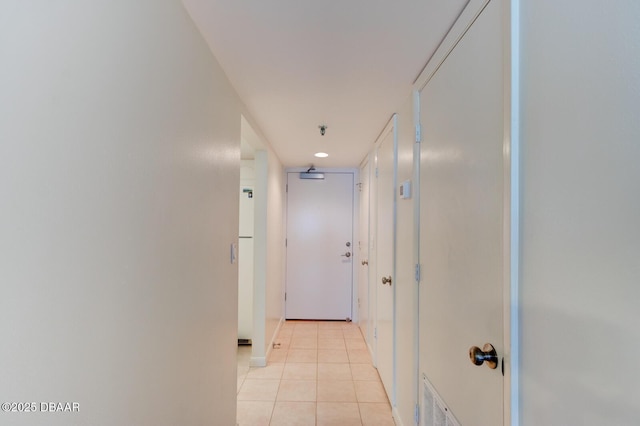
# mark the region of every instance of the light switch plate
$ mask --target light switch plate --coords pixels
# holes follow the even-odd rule
[[[411,182],[412,181],[408,180],[401,183],[399,189],[399,194],[401,199],[410,199],[411,197]]]
[[[231,264],[235,264],[237,259],[237,243],[232,243],[230,249],[230,258]]]

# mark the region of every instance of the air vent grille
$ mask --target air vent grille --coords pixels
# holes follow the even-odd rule
[[[435,390],[435,389],[423,373],[423,394],[421,410],[422,416],[420,424],[422,426],[462,426],[455,418],[449,409]]]

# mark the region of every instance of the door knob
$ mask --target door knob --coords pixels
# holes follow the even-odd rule
[[[351,253],[349,252],[344,253],[346,254],[341,255],[341,256],[349,258],[350,256],[351,258]]]
[[[486,362],[487,366],[492,369],[496,368],[498,364],[498,360],[497,353],[494,347],[491,344],[487,343],[481,349],[476,346],[471,347],[469,350],[469,356],[472,363],[479,366]]]
[[[366,265],[368,265],[368,260],[363,260],[361,263],[363,266]]]
[[[391,276],[387,277],[382,276],[382,283],[383,285],[388,284],[391,286],[392,282],[392,280]]]

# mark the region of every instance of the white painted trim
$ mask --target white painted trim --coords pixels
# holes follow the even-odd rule
[[[519,358],[518,354],[519,330],[518,314],[519,308],[518,296],[519,254],[519,83],[519,0],[502,0],[504,49],[503,65],[504,93],[504,137],[503,144],[504,166],[504,205],[503,276],[504,288],[503,299],[504,371],[503,406],[504,413],[503,424],[515,426],[519,424],[518,396],[519,392],[518,379]]]
[[[414,83],[414,90],[421,91],[428,83],[479,16],[491,0],[469,0],[466,5],[447,34],[434,53]]]
[[[249,366],[252,367],[264,367],[267,365],[267,361],[268,355],[264,357],[251,357],[250,360]],[[270,350],[267,352],[270,353]]]
[[[397,406],[393,406],[392,409],[392,417],[394,421],[396,426],[404,426],[404,424],[400,416],[400,414],[398,410],[397,411]]]
[[[371,152],[370,173],[370,189],[369,196],[370,207],[369,262],[369,279],[368,286],[369,290],[370,318],[371,329],[370,334],[371,339],[368,343],[373,366],[377,368],[377,298],[377,292],[372,290],[376,284],[377,258],[378,235],[376,226],[378,213],[376,208],[377,204],[377,184],[376,171],[378,164],[377,146],[375,142]]]
[[[368,164],[370,161],[370,153],[368,153],[361,161],[358,167],[359,170],[362,170],[364,166]]]
[[[397,114],[393,114],[388,122],[378,136],[374,144],[374,149],[376,152],[386,136],[392,131],[394,130],[396,121],[397,121]]]
[[[414,255],[413,260],[413,265],[420,265],[420,175],[421,143],[414,142],[413,175],[413,192],[412,196],[414,205],[414,220],[413,227],[414,231],[413,250]],[[421,398],[420,391],[420,333],[420,281],[414,283],[414,310],[415,314],[414,323],[414,382],[414,403],[420,405]],[[420,92],[414,89],[413,94],[414,122],[414,127],[421,124],[420,119],[421,108],[420,101]]]
[[[377,364],[376,360],[375,353],[371,344],[369,343],[371,342],[366,342],[367,344],[367,348],[369,352],[369,354],[372,360],[372,366],[377,369]],[[372,338],[373,340],[373,336],[372,334]]]
[[[353,191],[352,195],[353,199],[352,235],[352,251],[351,249],[353,259],[352,268],[352,315],[351,319],[353,323],[358,324],[360,319],[358,302],[359,282],[360,269],[358,266],[360,263],[360,255],[359,250],[356,250],[356,243],[360,238],[360,197],[359,186],[358,184],[360,180],[360,169],[358,168],[354,170],[353,179]]]
[[[371,174],[372,154],[370,151],[362,161],[359,166],[359,184],[363,183],[361,177],[366,173],[368,181],[367,191],[368,205],[366,206],[367,227],[366,231],[367,235],[367,245],[366,249],[368,258],[366,262],[370,262],[371,255],[370,250],[371,226]],[[367,263],[367,269],[366,286],[367,296],[366,317],[368,322],[365,333],[363,335],[370,351],[370,341],[372,340],[371,313],[371,306],[370,287],[371,273],[370,275],[371,266]],[[358,273],[357,280],[357,290],[356,295],[357,299],[361,299],[360,288],[360,276]],[[361,195],[358,194],[359,203],[358,212],[358,220],[362,218],[362,209],[366,208],[360,204]],[[359,327],[362,333],[362,326],[360,312],[360,308],[358,305],[358,319]],[[362,260],[359,256],[360,254],[360,247],[358,253],[358,263]],[[361,237],[358,233],[358,241],[361,242]],[[358,228],[360,228],[361,223],[358,221]]]
[[[392,241],[393,245],[392,254],[392,281],[394,285],[392,287],[392,315],[393,319],[392,328],[392,342],[393,346],[392,357],[392,394],[390,400],[394,410],[397,406],[397,314],[397,230],[398,176],[398,115],[394,114],[392,118],[393,128],[393,189],[394,193],[393,198],[393,224]]]
[[[250,360],[250,366],[266,366],[267,349],[266,344],[266,299],[267,277],[267,251],[268,247],[267,236],[268,194],[268,152],[264,150],[255,150],[254,177],[255,181],[254,190],[255,197],[254,210],[254,271],[253,294],[253,311],[252,356]]]
[[[375,140],[371,153],[370,168],[370,206],[375,206],[370,209],[371,214],[369,218],[370,222],[369,245],[369,289],[376,288],[377,278],[377,249],[378,245],[377,224],[377,203],[378,199],[377,192],[378,188],[377,181],[378,157],[378,149],[384,139],[394,128],[394,114],[385,125]],[[373,366],[378,368],[377,349],[378,343],[377,332],[377,306],[378,300],[376,291],[369,293],[369,304],[370,306],[369,317],[372,328],[370,335],[371,341],[367,343]],[[374,303],[370,302],[374,299]]]
[[[397,175],[398,153],[398,132],[397,127],[398,115],[394,113],[376,140],[374,147],[376,155],[376,170],[377,168],[377,153],[382,143],[390,133],[393,137],[393,186],[394,192],[393,196],[392,231],[392,282],[397,283],[396,275],[397,229]],[[392,363],[391,394],[387,395],[392,407],[396,408],[397,378],[397,343],[396,339],[397,335],[396,328],[397,324],[396,311],[396,291],[397,285],[392,285]],[[377,329],[377,306],[378,300],[376,296],[376,305],[375,326]],[[377,356],[378,338],[375,339],[376,359],[377,362]],[[377,273],[373,273],[373,283],[377,283]],[[376,244],[376,250],[375,257],[377,259],[378,253]],[[377,271],[377,260],[375,272]],[[376,195],[376,203],[378,198]]]
[[[511,312],[511,305],[510,300],[511,296],[511,249],[512,219],[511,214],[513,201],[512,196],[511,174],[512,170],[512,156],[511,90],[511,49],[510,20],[510,0],[503,0],[502,5],[503,62],[503,245],[503,272],[502,276],[503,284],[503,342],[504,354],[500,354],[503,364],[503,425],[510,417],[510,383],[511,379],[510,370],[506,367],[510,364],[511,344],[511,326],[510,322]]]
[[[509,13],[508,18],[509,50],[508,50],[510,70],[509,78],[510,114],[510,158],[510,201],[509,208],[510,228],[509,255],[510,272],[508,289],[509,318],[504,320],[510,323],[509,336],[509,346],[510,354],[508,366],[509,381],[507,385],[508,395],[504,394],[508,404],[504,406],[509,409],[504,423],[513,426],[518,426],[520,414],[519,405],[519,371],[520,361],[519,352],[520,330],[519,315],[520,237],[520,113],[520,5],[519,0],[505,0],[508,4],[507,8]]]

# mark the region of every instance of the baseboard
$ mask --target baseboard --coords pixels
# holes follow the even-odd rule
[[[267,357],[251,357],[249,363],[250,367],[265,367],[267,364]]]
[[[401,419],[400,415],[397,409],[397,407],[392,407],[392,417],[394,421],[396,426],[404,426],[404,424]]]
[[[371,346],[368,341],[365,340],[366,345],[369,352],[369,354],[371,358],[373,367],[375,367],[377,370],[377,365],[376,358],[374,354],[374,352]]]
[[[281,317],[267,347],[266,355],[263,357],[251,357],[250,362],[250,367],[265,367],[267,364],[267,360],[268,360],[274,345],[275,340],[278,335],[282,325],[284,323],[284,319],[285,318]]]
[[[276,337],[279,335],[279,332],[281,328],[285,321],[285,317],[281,317],[277,326],[272,337],[270,344],[270,348],[273,348],[273,345],[275,342]]]

